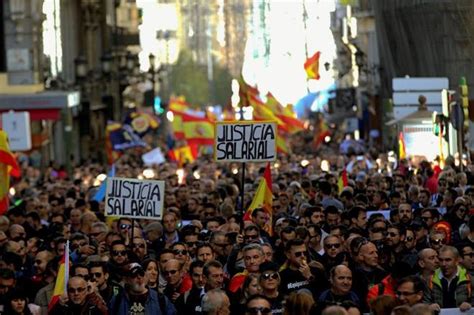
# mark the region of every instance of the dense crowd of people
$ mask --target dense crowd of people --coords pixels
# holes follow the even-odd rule
[[[358,314],[366,312],[377,314],[433,314],[443,308],[457,308],[461,312],[471,309],[473,301],[472,286],[474,230],[474,168],[468,162],[463,168],[449,157],[443,165],[424,161],[415,167],[405,161],[394,167],[387,161],[387,155],[349,153],[345,155],[315,156],[282,156],[272,163],[272,230],[263,229],[270,218],[264,209],[256,208],[251,215],[251,221],[243,221],[242,209],[248,209],[263,173],[264,164],[246,164],[246,178],[242,184],[240,164],[218,164],[206,156],[180,167],[175,163],[167,162],[145,169],[138,154],[130,151],[116,162],[116,177],[132,178],[151,178],[165,181],[166,189],[162,220],[133,220],[129,218],[104,217],[104,202],[94,200],[100,174],[108,170],[95,163],[83,163],[70,174],[53,166],[42,171],[22,162],[22,178],[15,182],[10,209],[0,219],[0,302],[3,314]],[[60,263],[68,242],[70,265],[67,292],[48,310],[53,293]],[[348,177],[347,183],[340,185],[341,172],[344,167]],[[241,186],[245,192],[241,201]]]

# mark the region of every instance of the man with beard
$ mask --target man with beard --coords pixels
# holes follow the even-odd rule
[[[322,292],[319,298],[318,303],[327,304],[325,305],[334,304],[340,304],[345,302],[350,301],[359,306],[360,302],[358,296],[351,290],[352,286],[352,272],[347,266],[343,265],[339,265],[334,267],[330,270],[330,281],[331,287],[327,290]]]
[[[410,225],[412,220],[413,215],[412,212],[412,208],[410,204],[406,203],[401,203],[398,208],[398,213],[400,220],[401,223],[406,226]]]
[[[122,240],[117,240],[112,243],[110,252],[111,256],[108,263],[108,267],[110,274],[111,281],[120,282],[121,280],[121,272],[123,268],[128,262],[129,258],[128,257],[128,252],[126,247]]]
[[[387,230],[387,234],[385,240],[386,245],[390,248],[390,266],[396,261],[402,259],[402,254],[405,248],[404,246],[404,242],[406,234],[406,230],[404,226],[400,224],[393,224],[388,226]]]
[[[215,231],[214,233],[213,231],[210,241],[210,243],[213,249],[217,260],[223,264],[227,263],[227,257],[229,256],[231,247],[232,244],[229,244],[225,233],[221,231]]]
[[[173,315],[177,314],[176,309],[167,297],[147,288],[147,280],[145,272],[139,263],[130,263],[125,269],[125,289],[120,293],[114,296],[110,302],[109,307],[109,313],[116,315],[143,314],[154,314]]]

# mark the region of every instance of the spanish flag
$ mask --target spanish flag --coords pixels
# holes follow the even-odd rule
[[[308,58],[304,64],[304,68],[307,74],[307,79],[312,79],[319,80],[320,77],[319,72],[319,63],[320,53],[318,50],[312,57]]]
[[[281,104],[270,92],[268,92],[266,106],[285,124],[286,128],[290,134],[296,133],[305,129],[304,122],[298,119],[295,114],[291,105],[284,107]]]
[[[168,153],[169,158],[173,161],[179,162],[178,163],[180,167],[184,165],[186,163],[191,163],[195,161],[195,160],[198,156],[198,149],[197,145],[186,145],[181,147],[170,150]]]
[[[207,118],[203,118],[186,114],[182,114],[183,128],[184,136],[186,140],[190,143],[198,145],[214,145],[214,122],[213,122]]]
[[[60,296],[67,292],[67,286],[69,278],[69,269],[70,265],[69,260],[69,241],[67,241],[65,247],[63,256],[60,262],[59,268],[52,297],[49,303],[48,308],[48,313],[50,313],[53,308],[59,301]]]
[[[290,153],[289,147],[287,142],[287,138],[285,134],[285,133],[278,131],[277,137],[276,140],[277,153],[288,154]]]
[[[8,210],[9,204],[9,199],[8,195],[10,186],[10,176],[16,177],[20,177],[20,169],[18,164],[14,156],[9,148],[8,141],[7,133],[0,129],[0,215],[4,214]]]
[[[398,143],[399,147],[399,160],[406,159],[406,149],[403,132],[400,132],[399,135],[399,139]]]
[[[257,87],[253,87],[246,83],[242,76],[238,79],[239,84],[239,88],[240,106],[243,107],[250,106],[250,104],[249,100],[251,96],[258,97],[260,93]]]
[[[181,97],[174,97],[170,98],[168,108],[172,111],[186,112],[187,110],[191,108],[190,104],[185,101],[185,97],[183,96],[179,96]]]
[[[344,188],[344,187],[348,186],[348,178],[346,169],[344,168],[341,173],[338,180],[338,186],[339,194],[341,193]]]
[[[256,208],[263,208],[268,216],[268,220],[264,226],[264,230],[272,236],[272,202],[273,198],[272,189],[272,184],[270,163],[267,163],[263,176],[260,182],[251,204],[247,210],[243,217],[244,221],[251,221],[251,216],[253,212]]]
[[[261,121],[276,121],[277,125],[279,131],[288,132],[288,128],[285,123],[274,114],[271,109],[266,106],[260,99],[258,96],[252,95],[248,98],[250,106],[253,108],[253,116],[254,120]]]

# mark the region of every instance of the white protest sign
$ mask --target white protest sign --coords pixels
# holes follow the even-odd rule
[[[160,148],[156,148],[142,155],[142,159],[145,165],[147,166],[151,166],[155,164],[157,165],[161,164],[165,162],[165,158]]]
[[[161,219],[163,211],[163,206],[165,185],[164,181],[144,180],[131,179],[127,178],[107,177],[105,209],[105,216],[113,216],[134,218],[141,219]]]
[[[214,157],[217,162],[257,162],[274,161],[277,156],[276,146],[277,126],[275,122],[244,121],[232,122],[227,122],[216,122]]]
[[[30,112],[16,112],[10,111],[2,114],[2,129],[7,133],[9,141],[9,146],[11,151],[27,151],[31,149],[32,145],[31,135],[30,120]]]

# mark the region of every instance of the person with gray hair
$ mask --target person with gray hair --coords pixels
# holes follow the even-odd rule
[[[260,264],[264,262],[265,258],[263,250],[260,244],[252,243],[245,246],[242,251],[243,253],[243,257],[245,266],[246,274],[241,273],[233,276],[229,284],[229,291],[233,293],[237,292],[237,290],[241,288],[245,280],[247,274],[259,273]]]
[[[428,284],[428,292],[424,296],[423,302],[430,305],[432,310],[438,311],[442,308],[459,308],[461,312],[469,310],[472,306],[472,295],[471,291],[472,285],[472,279],[465,268],[460,265],[460,256],[458,251],[455,247],[449,246],[443,246],[439,251],[439,262],[440,268],[436,269]]]
[[[203,297],[201,303],[202,314],[209,315],[226,315],[230,314],[230,301],[228,297],[224,291],[220,289],[214,289],[207,292]]]

